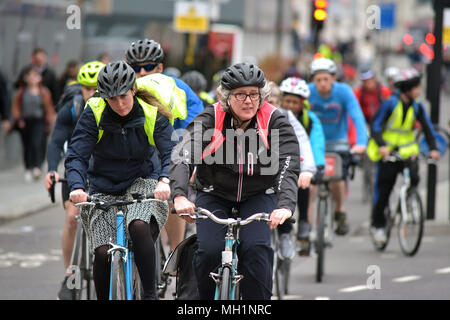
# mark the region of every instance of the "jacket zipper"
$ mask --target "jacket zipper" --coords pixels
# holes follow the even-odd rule
[[[238,187],[237,198],[237,202],[240,202],[241,200],[242,194],[243,176],[243,170],[244,166],[243,161],[242,147],[241,142],[238,143],[239,161],[239,174]]]

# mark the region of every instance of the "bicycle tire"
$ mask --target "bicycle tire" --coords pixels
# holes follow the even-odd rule
[[[322,282],[322,279],[324,271],[324,266],[325,244],[326,246],[325,239],[325,222],[327,210],[327,204],[326,199],[320,199],[318,203],[318,209],[317,207],[318,217],[318,222],[316,239],[315,244],[317,256],[316,267],[316,282]]]
[[[127,300],[126,293],[125,272],[125,268],[124,263],[122,259],[122,252],[118,251],[115,251],[112,256],[111,265],[111,280],[110,293],[111,300]]]
[[[75,276],[76,281],[79,280],[79,284],[76,284],[72,292],[72,300],[81,300],[81,296],[82,292],[81,287],[77,288],[77,285],[82,287],[82,283],[84,278],[84,274],[82,268],[83,253],[82,250],[82,226],[78,222],[74,244],[72,249],[72,253],[70,261],[70,268],[75,272],[79,274]]]
[[[167,259],[166,256],[163,245],[162,244],[161,237],[158,237],[157,243],[156,246],[156,250],[157,256],[158,256],[156,265],[158,269],[156,273],[157,279],[157,289],[158,295],[160,299],[164,299],[169,283],[169,279],[170,281],[168,274],[163,273],[163,270]]]
[[[231,275],[231,270],[228,266],[224,266],[222,269],[221,279],[220,284],[220,293],[219,300],[229,300],[230,281]]]
[[[289,285],[290,271],[291,261],[290,259],[287,259],[280,261],[278,269],[279,277],[280,283],[281,281],[280,290],[283,296],[289,294]]]
[[[133,285],[132,284],[133,290],[133,299],[136,300],[143,300],[144,294],[143,288],[142,285],[137,267],[133,258],[133,269],[132,271],[133,277],[132,281]]]
[[[420,197],[417,191],[414,189],[407,192],[406,207],[409,211],[405,214],[408,216],[408,221],[405,222],[403,219],[403,214],[400,214],[400,220],[398,224],[398,237],[401,249],[403,253],[407,256],[414,256],[417,252],[420,246],[423,234],[424,224],[424,215],[422,202]],[[414,230],[410,233],[406,234],[408,226],[413,226]],[[411,235],[411,242],[406,238]]]
[[[277,298],[278,300],[282,300],[283,296],[280,289],[280,285],[278,271],[279,262],[278,251],[279,247],[278,240],[278,233],[276,229],[275,228],[272,232],[272,245],[274,254],[273,255],[273,273],[272,277],[273,283],[273,293]]]

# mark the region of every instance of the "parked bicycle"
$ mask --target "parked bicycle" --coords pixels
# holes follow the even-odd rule
[[[398,238],[402,252],[407,256],[414,256],[417,252],[420,246],[424,228],[424,222],[425,216],[421,198],[416,188],[411,186],[410,170],[408,165],[403,165],[403,182],[399,189],[398,198],[392,208],[388,205],[385,210],[386,220],[386,241],[382,243],[375,241],[372,231],[371,234],[372,241],[377,251],[383,251],[387,247],[390,237],[392,228],[396,225]],[[386,159],[381,161],[398,162],[405,162],[409,160],[402,159],[399,154],[394,152]],[[428,163],[436,164],[435,160],[427,159]]]
[[[239,284],[243,277],[243,276],[238,273],[238,257],[237,252],[239,241],[239,232],[240,228],[254,221],[270,222],[270,214],[266,213],[256,213],[246,219],[236,218],[221,219],[215,216],[214,214],[207,210],[202,208],[196,208],[196,212],[192,215],[180,213],[180,216],[189,216],[194,219],[206,219],[208,218],[219,224],[226,225],[227,227],[227,231],[225,237],[225,247],[223,252],[222,250],[222,261],[217,273],[211,272],[210,277],[215,281],[216,285],[214,300],[240,300],[240,295]],[[238,217],[239,213],[237,209],[233,207],[232,212],[233,217]],[[291,223],[295,223],[295,219],[291,218]],[[173,208],[170,212],[177,213]]]
[[[112,207],[120,207],[116,215],[116,225],[117,239],[116,243],[108,243],[111,247],[108,251],[111,263],[110,294],[109,296],[110,300],[140,300],[143,296],[143,290],[138,271],[134,261],[134,255],[132,249],[129,245],[129,240],[126,238],[123,225],[125,220],[125,215],[121,208],[137,203],[142,203],[154,201],[161,201],[163,200],[154,199],[153,194],[145,195],[138,193],[132,193],[133,200],[123,200],[107,201],[93,197],[88,197],[88,201],[76,204],[77,207],[85,206],[89,206],[93,209],[99,209],[106,212]]]

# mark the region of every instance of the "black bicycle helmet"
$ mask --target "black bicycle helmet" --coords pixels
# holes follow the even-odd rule
[[[126,62],[120,61],[115,61],[108,64],[101,70],[98,76],[97,84],[97,88],[102,98],[109,98],[117,96],[124,94],[133,88],[134,84],[136,80],[136,76],[134,71]]]
[[[186,83],[194,92],[201,92],[206,90],[207,82],[204,76],[200,72],[193,70],[194,71],[189,71],[184,74],[183,75],[180,79]]]
[[[164,53],[162,49],[160,44],[153,40],[146,39],[140,40],[132,43],[126,53],[126,62],[131,65],[135,65],[141,63],[151,62],[156,63],[161,63],[164,57]]]
[[[247,63],[238,63],[234,65],[227,68],[224,72],[221,79],[221,84],[225,89],[232,90],[240,87],[249,86],[255,86],[261,88],[266,84],[266,80],[263,72],[259,67],[253,64]]]

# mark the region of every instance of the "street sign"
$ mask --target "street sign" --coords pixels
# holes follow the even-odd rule
[[[395,28],[395,17],[396,7],[395,3],[381,3],[379,4],[380,10],[380,28],[383,29],[391,29]]]
[[[179,1],[175,3],[174,22],[174,29],[179,32],[196,33],[207,33],[209,29],[209,8],[208,3],[204,2],[197,2]]]
[[[444,10],[443,17],[443,32],[442,41],[444,45],[450,45],[450,10],[449,8],[445,8]]]

